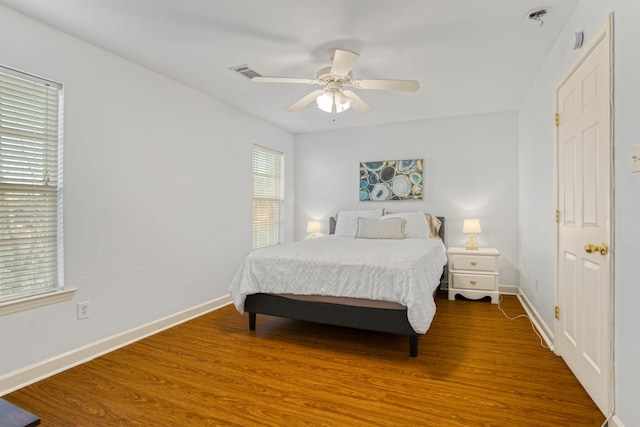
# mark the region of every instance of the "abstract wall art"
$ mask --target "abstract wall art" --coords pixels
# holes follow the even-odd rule
[[[360,174],[359,197],[359,201],[415,200],[422,200],[423,190],[423,159],[411,159],[409,160],[396,160],[365,162],[360,163]]]

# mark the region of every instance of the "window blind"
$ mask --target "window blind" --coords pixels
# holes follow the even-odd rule
[[[281,239],[282,225],[282,216],[284,169],[284,157],[283,153],[254,144],[252,165],[253,175],[253,249],[279,244]]]
[[[58,261],[61,257],[59,245],[61,238],[61,185],[60,127],[61,109],[61,85],[12,70],[0,66],[0,299],[18,294],[58,288]]]

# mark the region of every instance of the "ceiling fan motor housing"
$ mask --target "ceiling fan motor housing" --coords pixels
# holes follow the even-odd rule
[[[317,80],[324,84],[328,84],[332,82],[336,82],[341,86],[345,84],[349,84],[352,80],[352,74],[351,70],[346,76],[341,76],[335,75],[331,73],[331,67],[327,67],[320,69],[317,73]]]

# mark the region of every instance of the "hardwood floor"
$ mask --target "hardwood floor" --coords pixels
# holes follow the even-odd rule
[[[183,324],[7,395],[5,399],[41,417],[43,426],[155,426],[234,425],[295,426],[301,425],[360,426],[390,425],[399,426],[600,426],[604,418],[562,360],[550,351],[542,348],[527,319],[506,320],[495,305],[485,302],[449,301],[439,296],[437,300],[438,311],[431,328],[420,340],[419,358],[409,358],[407,337],[313,324],[258,315],[257,330],[249,333],[247,315],[240,316],[231,305]],[[506,297],[501,306],[511,315],[524,313],[516,297]]]

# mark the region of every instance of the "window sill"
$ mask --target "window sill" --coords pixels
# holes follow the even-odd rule
[[[2,302],[0,302],[0,316],[39,307],[65,301],[71,300],[77,290],[78,289],[73,288],[67,289],[53,291],[24,297]]]

